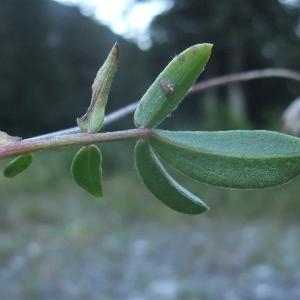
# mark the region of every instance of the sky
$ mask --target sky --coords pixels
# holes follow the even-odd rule
[[[54,0],[69,5],[76,5],[80,7],[82,13],[85,15],[91,16],[103,24],[111,28],[112,31],[136,42],[141,49],[149,49],[151,46],[151,40],[148,31],[147,31],[151,22],[156,15],[171,7],[172,0],[151,0],[144,3],[137,3],[133,0],[120,0],[116,1],[108,0]]]

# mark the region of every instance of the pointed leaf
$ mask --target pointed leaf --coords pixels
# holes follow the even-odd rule
[[[156,135],[149,142],[159,156],[169,163],[175,168],[187,175],[199,181],[207,183],[226,187],[251,189],[252,188],[261,188],[285,183],[300,174],[300,139],[298,138],[279,133],[268,131],[246,131],[239,130],[235,131],[213,132],[176,132],[160,130],[155,130]]]
[[[19,141],[22,139],[18,137],[15,137],[11,136],[6,133],[2,131],[0,131],[0,145],[2,145],[13,142]]]
[[[19,156],[8,164],[5,168],[4,171],[4,176],[10,178],[14,177],[22,172],[28,168],[31,164],[33,160],[32,154],[25,154],[27,155],[23,155]]]
[[[143,182],[152,193],[162,202],[167,206],[176,211],[188,214],[199,214],[207,210],[209,208],[201,200],[180,185],[169,175],[150,148],[149,144],[143,140],[139,140],[135,147],[135,163],[139,174]]]
[[[197,44],[187,49],[173,59],[161,73],[149,88],[142,98],[135,112],[134,118],[134,122],[137,127],[151,128],[156,126],[168,116],[178,105],[183,99],[192,85],[203,70],[211,54],[212,44]]]
[[[71,167],[71,171],[74,179],[77,184],[88,192],[94,196],[98,197],[102,197],[102,170],[101,168],[102,158],[100,149],[94,145],[89,145],[91,146],[86,146],[80,149],[75,156],[72,163]]]
[[[113,79],[118,67],[119,59],[119,49],[117,43],[116,43],[110,52],[106,60],[98,72],[92,86],[92,96],[91,103],[88,109],[86,114],[82,117],[77,119],[78,125],[83,132],[89,132],[93,133],[97,132],[102,128],[104,120],[105,110],[106,105],[108,96]]]

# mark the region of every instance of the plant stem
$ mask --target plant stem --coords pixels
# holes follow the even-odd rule
[[[268,68],[270,69],[254,70],[238,73],[229,74],[213,78],[196,84],[190,89],[190,93],[197,93],[205,89],[228,84],[238,82],[248,81],[263,78],[284,78],[300,82],[300,73],[292,70],[280,68]]]
[[[125,116],[126,116],[134,111],[138,104],[138,102],[134,102],[119,109],[107,115],[104,119],[104,126],[106,126],[120,119]],[[51,139],[58,136],[62,135],[66,135],[80,133],[81,131],[79,127],[72,127],[74,128],[70,128],[38,136],[26,139],[27,141],[32,140],[30,141],[37,140],[44,140]]]
[[[73,134],[56,136],[51,139],[43,140],[24,140],[10,143],[0,146],[0,158],[10,157],[10,156],[23,154],[35,152],[41,150],[46,150],[56,148],[68,147],[73,146],[80,146],[111,141],[127,139],[148,138],[153,132],[149,129],[144,129],[132,129],[128,130],[111,132],[91,134],[85,133]]]
[[[197,83],[190,89],[188,94],[198,93],[206,89],[224,85],[237,82],[247,81],[264,78],[283,78],[293,80],[300,82],[300,73],[292,70],[280,68],[271,68],[269,69],[255,70],[231,74],[226,75],[217,77],[210,79]],[[104,120],[104,125],[107,125],[128,115],[134,111],[140,101],[136,101],[122,108],[107,115]],[[79,133],[80,129],[77,127],[67,129],[35,137],[26,140],[38,140],[51,139],[56,136],[63,135]]]
[[[75,127],[23,140],[19,142],[14,142],[0,146],[0,158],[9,157],[15,155],[49,149],[72,146],[77,146],[116,140],[136,138],[146,138],[152,134],[152,131],[148,129],[135,129],[120,131],[94,134],[80,133],[79,127]],[[262,78],[269,78],[274,77],[290,79],[300,82],[300,73],[289,69],[263,69],[231,74],[213,78],[196,84],[190,89],[189,94],[198,93],[206,89],[232,83],[236,82],[247,81]],[[106,116],[104,121],[104,125],[107,125],[133,112],[137,106],[139,102],[134,102]]]

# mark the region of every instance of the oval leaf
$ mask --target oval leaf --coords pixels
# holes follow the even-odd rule
[[[72,163],[71,167],[71,171],[74,179],[77,184],[88,192],[94,196],[98,197],[102,197],[102,168],[101,170],[102,157],[100,149],[94,145],[89,145],[91,146],[86,146],[80,149],[75,156]]]
[[[175,132],[160,130],[155,130],[156,135],[150,139],[151,145],[159,155],[161,157],[175,168],[187,175],[199,181],[219,186],[250,189],[267,187],[284,183],[290,180],[300,174],[300,139],[298,138],[279,133],[268,131],[245,131],[239,130],[235,131],[213,132]]]
[[[149,88],[142,98],[134,114],[134,122],[137,127],[151,128],[156,126],[168,116],[178,105],[183,99],[192,85],[203,70],[211,54],[212,44],[197,44],[187,49],[173,59],[161,73]]]
[[[23,155],[19,156],[8,164],[5,168],[4,171],[4,176],[10,178],[14,177],[22,172],[28,168],[31,164],[33,160],[32,154],[25,154],[27,155]]]
[[[209,208],[201,200],[177,183],[166,171],[153,152],[152,152],[148,143],[141,140],[137,142],[135,149],[135,164],[142,181],[153,194],[155,196],[168,207],[179,212],[190,214],[199,214],[207,210]]]

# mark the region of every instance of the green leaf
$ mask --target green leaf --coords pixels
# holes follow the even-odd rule
[[[10,178],[14,177],[22,172],[28,168],[31,164],[33,160],[32,154],[25,154],[27,155],[22,155],[13,160],[5,167],[4,172],[4,176]]]
[[[220,186],[246,189],[267,187],[284,183],[290,180],[300,174],[300,139],[298,138],[279,133],[268,131],[246,131],[239,130],[235,131],[213,132],[175,132],[160,130],[155,130],[155,134],[150,140],[151,145],[159,156],[174,167],[189,176],[199,181]]]
[[[0,131],[0,145],[2,145],[13,142],[19,141],[22,139],[18,137],[15,137],[11,136],[6,133],[2,131]]]
[[[102,188],[102,168],[101,170],[102,157],[100,149],[94,145],[89,145],[91,146],[86,146],[80,149],[75,156],[72,163],[71,167],[71,171],[74,179],[77,184],[91,194],[96,197],[100,197],[103,195]]]
[[[98,72],[92,86],[92,96],[91,103],[88,109],[86,114],[82,117],[77,119],[78,126],[80,127],[81,131],[93,133],[98,132],[102,128],[104,120],[105,110],[106,105],[108,96],[113,79],[118,67],[119,59],[119,50],[117,42],[113,47],[108,56],[106,60]]]
[[[159,75],[143,96],[134,114],[134,122],[137,127],[151,128],[156,126],[168,116],[179,104],[183,99],[192,85],[203,70],[211,54],[212,44],[197,44],[187,49],[173,59]]]
[[[135,164],[142,181],[153,194],[155,196],[168,207],[179,212],[190,214],[199,214],[207,210],[209,208],[199,198],[191,193],[176,182],[167,172],[157,158],[146,141],[139,140],[135,147]]]

